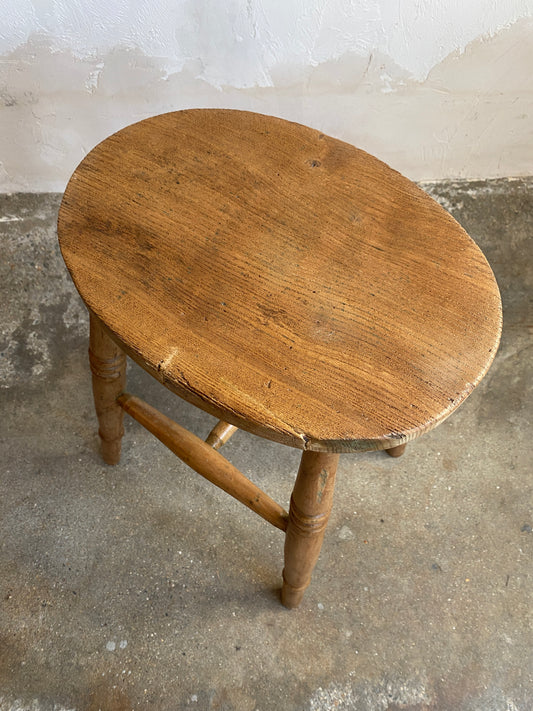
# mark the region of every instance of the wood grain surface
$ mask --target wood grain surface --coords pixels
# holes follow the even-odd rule
[[[124,392],[117,399],[118,405],[147,429],[175,454],[190,467],[205,478],[228,493],[274,526],[284,531],[287,529],[288,515],[284,509],[248,479],[233,465],[212,447],[194,434],[173,421],[139,398]]]
[[[127,127],[99,144],[79,165],[66,189],[59,216],[58,232],[64,258],[82,298],[129,355],[173,391],[226,422],[276,441],[309,450],[338,452],[389,448],[400,445],[437,425],[466,398],[486,372],[496,352],[501,328],[501,302],[495,279],[481,251],[449,214],[406,178],[361,150],[307,127],[268,116],[229,110],[191,110],[161,115]]]

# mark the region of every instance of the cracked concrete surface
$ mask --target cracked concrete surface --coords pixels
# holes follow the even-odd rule
[[[460,409],[438,428],[410,444],[403,458],[395,460],[380,452],[341,456],[334,508],[319,563],[301,608],[289,613],[278,602],[284,536],[185,467],[133,421],[127,420],[122,464],[107,468],[99,458],[86,355],[87,317],[62,264],[54,231],[60,195],[5,195],[0,198],[0,397],[2,417],[0,421],[0,711],[123,711],[127,709],[259,711],[284,708],[296,711],[349,710],[530,711],[533,707],[533,486],[529,453],[532,405],[533,179],[424,185],[459,220],[486,253],[500,284],[504,305],[504,330],[500,351],[487,377]],[[226,456],[272,496],[286,506],[298,464],[299,452],[238,432],[224,450]],[[214,419],[173,396],[135,366],[129,368],[129,388],[201,436],[207,435]]]

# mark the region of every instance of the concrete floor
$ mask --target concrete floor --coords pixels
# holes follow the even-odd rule
[[[129,709],[256,711],[385,710],[524,711],[533,709],[533,479],[527,448],[531,441],[532,383],[533,179],[424,186],[465,225],[489,258],[503,291],[505,327],[501,348],[489,375],[461,408],[440,427],[410,445],[398,461],[379,452],[341,457],[334,509],[314,579],[299,610],[288,612],[278,602],[284,536],[185,467],[134,422],[128,419],[122,463],[111,469],[99,459],[86,356],[87,317],[63,267],[54,235],[58,195],[17,195],[0,197],[0,392],[1,404],[0,435],[0,711],[125,711]],[[224,449],[226,456],[280,502],[287,504],[300,453],[239,432]],[[172,396],[135,366],[129,372],[129,388],[204,437],[214,419]]]

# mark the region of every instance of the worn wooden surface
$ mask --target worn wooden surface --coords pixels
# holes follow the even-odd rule
[[[402,444],[395,447],[389,448],[385,450],[388,455],[392,457],[399,457],[403,455],[405,451],[406,447],[406,444]]]
[[[211,482],[225,491],[270,523],[284,532],[287,527],[288,514],[284,509],[248,479],[233,465],[207,443],[139,398],[128,393],[122,393],[117,400],[119,406],[146,428],[191,468]]]
[[[311,575],[319,555],[332,506],[335,479],[339,455],[330,453],[303,451],[300,465],[291,498],[284,553],[285,559],[281,600],[286,607],[293,608],[299,605],[311,579]]]
[[[77,168],[66,190],[59,216],[59,236],[64,257],[84,301],[108,326],[127,353],[176,393],[229,423],[271,439],[307,450],[350,451],[396,447],[438,424],[458,406],[481,379],[495,355],[501,327],[501,304],[495,279],[482,253],[453,219],[415,185],[368,154],[314,130],[271,117],[229,110],[193,110],[162,115],[125,128],[96,147]]]
[[[117,397],[124,391],[126,380],[126,358],[123,352],[111,338],[106,328],[95,315],[90,313],[90,333],[89,358],[92,375],[93,394],[96,412],[99,424],[99,434],[101,443],[102,457],[107,464],[117,464],[120,459],[122,438],[124,433],[123,422],[123,411],[116,401]]]
[[[220,420],[210,432],[205,441],[208,444],[216,450],[220,449],[238,430],[238,428],[225,422]]]

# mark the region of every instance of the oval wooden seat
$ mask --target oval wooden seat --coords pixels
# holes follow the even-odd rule
[[[312,129],[272,117],[231,110],[189,110],[157,116],[125,128],[98,145],[79,165],[66,190],[59,217],[59,234],[63,255],[82,298],[135,360],[182,397],[226,421],[261,436],[302,449],[343,452],[395,447],[436,426],[463,401],[483,376],[495,355],[501,328],[501,305],[496,281],[482,253],[449,214],[411,182],[369,154]]]
[[[231,110],[191,110],[160,115],[125,128],[98,145],[79,165],[67,187],[59,214],[58,230],[62,253],[80,294],[91,311],[90,355],[94,396],[104,461],[115,465],[119,460],[125,410],[195,470],[286,533],[282,601],[287,608],[299,605],[317,559],[331,508],[339,452],[384,449],[398,457],[408,441],[442,422],[467,396],[485,374],[495,354],[501,330],[501,303],[495,279],[482,253],[450,215],[411,182],[365,152],[309,128],[272,117]],[[288,513],[216,451],[237,427],[303,450]],[[184,399],[221,418],[205,442],[125,390],[125,353]]]

